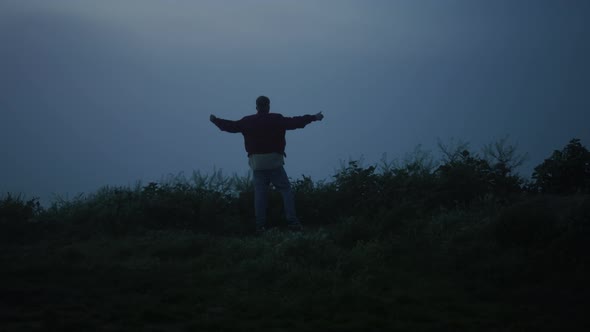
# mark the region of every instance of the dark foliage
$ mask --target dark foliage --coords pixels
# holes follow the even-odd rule
[[[0,223],[14,222],[19,223],[29,221],[41,212],[42,208],[37,197],[26,201],[21,195],[14,196],[9,193],[0,200]]]
[[[387,163],[365,166],[359,161],[351,161],[341,167],[330,182],[314,181],[305,175],[292,182],[298,213],[304,224],[311,226],[330,225],[352,217],[375,218],[385,215],[394,215],[398,219],[425,218],[442,210],[470,208],[482,201],[492,201],[507,207],[525,193],[522,179],[514,170],[524,159],[515,153],[515,148],[503,140],[484,149],[485,158],[469,151],[464,143],[454,148],[442,146],[445,157],[436,166],[428,154],[418,150],[403,163]],[[47,210],[43,210],[36,199],[28,201],[9,195],[0,202],[0,220],[5,230],[14,225],[23,230],[33,223],[59,229],[73,236],[91,237],[95,234],[123,235],[147,229],[178,229],[219,234],[245,234],[252,230],[254,217],[252,185],[249,178],[224,177],[219,170],[209,177],[196,173],[190,181],[180,175],[158,183],[154,182],[133,188],[123,187],[105,187],[90,195],[81,195],[69,201],[57,199]],[[588,151],[576,140],[572,140],[568,146],[537,167],[535,173],[536,185],[544,192],[564,193],[588,190]],[[542,220],[550,215],[539,212],[538,216],[534,215],[518,218],[506,217],[512,228],[503,238],[510,243],[510,236],[521,238],[528,227],[527,220]],[[272,190],[268,214],[271,227],[284,225],[281,195]],[[516,235],[518,223],[522,224],[522,234]],[[386,230],[393,228],[384,221]]]
[[[542,192],[547,193],[566,194],[578,192],[590,193],[590,152],[581,143],[579,139],[572,139],[561,151],[555,150],[552,155],[541,164],[536,167],[533,174],[535,181],[536,188]]]
[[[468,204],[475,199],[481,198],[487,193],[491,192],[491,180],[492,170],[489,164],[484,160],[476,156],[472,156],[469,151],[464,149],[457,160],[452,160],[438,168],[437,173],[438,186],[437,187],[438,200],[442,203],[448,206],[453,204],[460,205]]]
[[[24,239],[30,238],[38,236],[38,225],[33,223],[36,217],[40,215],[43,211],[38,199],[34,198],[26,200],[20,195],[14,196],[9,193],[0,200],[0,241],[7,242],[18,242]]]
[[[307,230],[298,233],[273,229],[261,236],[249,236],[253,227],[253,191],[249,178],[194,175],[191,181],[181,176],[132,188],[107,186],[93,194],[55,202],[46,210],[37,201],[9,195],[0,200],[0,230],[3,268],[0,307],[9,330],[34,330],[43,325],[48,330],[77,330],[100,326],[123,330],[175,329],[196,330],[249,330],[263,326],[288,330],[531,330],[579,330],[587,316],[589,271],[590,197],[581,193],[562,195],[532,193],[522,189],[522,180],[513,170],[519,164],[513,149],[503,143],[492,146],[486,159],[464,148],[447,150],[446,157],[437,166],[422,152],[402,164],[388,163],[366,166],[355,160],[343,165],[330,182],[315,182],[307,175],[292,182],[298,213]],[[271,226],[284,226],[281,196],[274,190],[270,196],[269,214]],[[566,177],[558,188],[570,186]],[[49,307],[52,311],[40,311],[37,307]]]

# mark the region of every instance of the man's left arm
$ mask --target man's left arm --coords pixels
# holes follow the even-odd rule
[[[291,130],[296,129],[303,128],[308,124],[314,121],[320,121],[322,120],[324,116],[323,116],[322,112],[320,112],[314,115],[308,115],[292,117],[283,117],[285,126],[286,131],[287,130]]]
[[[232,133],[238,133],[242,132],[242,127],[241,129],[240,121],[234,121],[217,118],[216,116],[212,115],[210,115],[210,121],[216,125],[220,130]]]

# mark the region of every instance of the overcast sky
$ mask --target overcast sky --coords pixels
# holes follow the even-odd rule
[[[445,142],[453,138],[471,142],[472,150],[506,136],[530,157],[520,171],[526,176],[556,149],[562,149],[574,136],[590,146],[590,35],[590,1],[438,0],[411,1],[365,0],[224,0],[195,1],[115,0],[0,0],[0,191],[39,196],[46,202],[53,194],[89,193],[104,185],[129,185],[161,179],[166,174],[210,172],[214,167],[244,175],[248,169],[242,135],[221,132],[207,120],[212,113],[222,118],[237,119],[255,112],[255,98],[261,94],[271,97],[271,111],[291,116],[324,112],[325,120],[287,134],[286,170],[292,178],[310,174],[314,180],[329,179],[342,160],[364,158],[367,164],[378,161],[384,152],[391,159],[402,158],[419,144],[435,153],[437,138]]]

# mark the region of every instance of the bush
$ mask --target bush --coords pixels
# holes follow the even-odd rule
[[[491,191],[491,169],[488,163],[476,155],[472,155],[467,149],[461,152],[460,157],[456,160],[452,160],[439,167],[436,172],[438,183],[436,191],[438,195],[438,200],[446,206],[462,205],[466,205],[470,203],[474,200],[482,197],[487,193]]]
[[[376,172],[376,166],[370,166],[365,168],[361,166],[359,161],[349,161],[347,166],[342,168],[338,173],[334,175],[334,188],[338,195],[338,204],[340,212],[344,215],[350,215],[354,213],[366,213],[374,209],[378,203],[382,201],[379,197],[379,176]]]
[[[338,196],[333,183],[327,183],[320,181],[314,183],[310,177],[303,175],[301,179],[295,180],[292,184],[295,197],[297,213],[302,222],[307,225],[325,225],[334,223],[339,219],[339,215],[343,212],[338,204]]]
[[[543,246],[549,243],[559,235],[558,221],[558,217],[549,203],[547,198],[543,197],[505,208],[499,215],[493,225],[493,230],[496,240],[502,245],[510,247],[530,247]]]
[[[38,217],[43,211],[38,198],[33,198],[29,200],[25,200],[21,195],[14,196],[8,192],[7,195],[0,199],[0,240],[3,242],[9,242],[24,241],[31,235],[38,236],[39,224],[35,222]]]
[[[581,143],[579,139],[572,139],[561,151],[555,150],[549,159],[545,159],[543,163],[534,168],[533,179],[535,179],[535,185],[538,190],[544,193],[569,194],[577,192],[590,193],[590,153]]]
[[[548,243],[546,251],[542,258],[544,263],[547,268],[552,269],[565,270],[572,274],[586,275],[590,268],[590,243],[587,241],[590,236],[590,197],[586,195],[581,196],[571,196],[566,199],[569,204],[563,209],[561,221],[559,225],[558,235],[553,242]]]
[[[14,197],[11,193],[7,193],[7,195],[0,199],[0,223],[15,223],[31,221],[35,217],[41,212],[43,211],[38,198],[33,198],[27,201],[20,195]]]
[[[522,179],[513,171],[525,158],[516,154],[514,146],[508,145],[505,139],[484,147],[484,157],[469,151],[467,143],[461,143],[453,148],[439,144],[444,155],[439,164],[434,162],[430,154],[419,147],[401,163],[383,161],[378,165],[363,166],[361,161],[350,161],[335,173],[331,182],[315,182],[308,176],[292,181],[298,215],[307,226],[321,226],[352,219],[365,220],[370,224],[370,233],[377,231],[396,231],[406,220],[427,220],[444,209],[467,209],[475,207],[483,201],[496,202],[498,206],[509,205],[521,192]],[[211,176],[196,172],[188,179],[181,174],[132,188],[122,187],[105,187],[90,195],[81,195],[70,201],[58,200],[46,211],[42,211],[35,200],[27,201],[9,196],[2,201],[0,219],[29,220],[35,215],[37,219],[63,226],[70,233],[87,237],[97,233],[123,235],[146,229],[184,229],[217,234],[243,234],[254,229],[254,193],[250,173],[245,177],[227,177],[219,170],[215,170]],[[510,234],[520,232],[515,238],[522,239],[527,225],[537,219],[542,221],[547,215],[516,211],[506,212],[499,223],[498,238],[507,243],[515,243]],[[269,196],[269,226],[284,224],[282,196],[273,190]],[[576,141],[572,141],[566,152],[560,153],[578,167],[587,151]],[[543,168],[538,166],[537,173],[540,182]],[[511,229],[502,235],[502,227]],[[379,217],[388,221],[375,222]],[[555,188],[544,184],[542,188]],[[517,213],[529,213],[521,217]]]
[[[179,229],[215,233],[243,233],[245,228],[240,219],[239,198],[231,184],[235,179],[222,177],[219,172],[214,177],[193,175],[192,183],[181,175],[170,177],[161,183],[151,182],[145,186],[138,184],[135,188],[121,187],[104,187],[90,195],[80,195],[70,201],[58,200],[42,215],[42,219],[60,224],[72,235],[87,237],[97,234],[124,235],[147,229]]]
[[[508,201],[513,195],[521,192],[524,181],[515,171],[526,159],[526,155],[517,154],[516,146],[508,144],[507,137],[496,142],[488,144],[483,147],[483,157],[468,150],[468,144],[460,142],[454,147],[450,147],[439,142],[439,147],[444,155],[443,164],[435,171],[438,183],[436,187],[436,202],[446,207],[461,206],[466,206],[489,195]]]

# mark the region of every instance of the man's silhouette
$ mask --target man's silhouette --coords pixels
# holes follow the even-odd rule
[[[291,130],[301,128],[314,121],[319,121],[323,119],[321,112],[314,115],[308,115],[293,117],[285,117],[277,113],[270,113],[270,99],[265,96],[261,96],[256,99],[256,106],[257,114],[247,116],[238,121],[224,120],[211,115],[210,119],[220,130],[232,133],[242,133],[244,137],[245,148],[248,154],[249,164],[253,172],[253,177],[255,192],[255,204],[256,226],[257,232],[263,232],[265,228],[269,184],[272,183],[283,196],[284,208],[289,228],[296,230],[301,230],[301,224],[296,216],[294,199],[286,172],[283,167],[284,163],[286,141],[285,136],[286,130]]]

